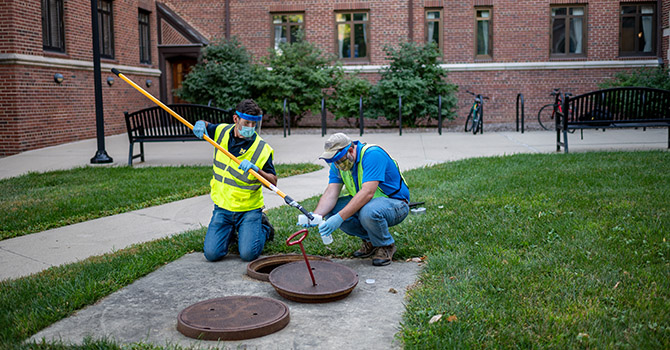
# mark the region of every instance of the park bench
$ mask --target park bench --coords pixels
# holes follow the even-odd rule
[[[159,106],[154,106],[137,111],[132,113],[124,112],[129,142],[129,152],[128,163],[131,167],[133,159],[139,158],[144,162],[144,142],[173,142],[202,141],[194,135],[190,129]],[[167,106],[193,125],[197,120],[204,120],[214,124],[225,123],[233,123],[232,110],[226,110],[214,107],[192,104],[173,104]],[[133,154],[134,143],[139,143],[140,149],[140,153],[136,155]]]
[[[563,101],[562,111],[569,111],[556,118],[557,151],[564,147],[565,153],[568,153],[568,133],[580,129],[634,128],[659,127],[668,127],[668,148],[670,148],[670,91],[643,87],[621,87],[595,91],[576,96],[566,95]],[[561,132],[564,136],[561,142]]]

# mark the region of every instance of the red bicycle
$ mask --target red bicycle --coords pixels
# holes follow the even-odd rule
[[[561,94],[560,89],[554,89],[550,95],[555,97],[554,103],[545,105],[539,110],[538,115],[538,121],[541,127],[546,130],[551,130],[555,129],[555,118],[562,116],[563,114],[562,106],[563,102],[563,95],[568,96],[572,95],[569,93]]]

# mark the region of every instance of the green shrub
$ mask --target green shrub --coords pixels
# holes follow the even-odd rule
[[[306,113],[310,111],[319,111],[321,100],[324,96],[323,90],[332,86],[336,72],[340,69],[338,65],[332,66],[333,58],[322,54],[321,50],[311,43],[304,40],[304,33],[298,32],[298,41],[291,43],[279,43],[279,50],[270,49],[270,54],[261,60],[267,67],[257,67],[257,79],[253,82],[254,88],[253,94],[257,97],[257,101],[266,114],[279,121],[283,116],[283,103],[286,98],[290,112],[290,124],[296,126]]]
[[[629,72],[620,72],[615,74],[613,78],[605,81],[598,86],[602,89],[607,88],[637,86],[654,88],[666,90],[670,90],[670,69],[662,67],[655,68],[642,68]]]
[[[182,87],[176,90],[177,96],[192,103],[207,104],[211,99],[218,107],[227,109],[234,108],[242,99],[250,97],[249,81],[255,80],[255,71],[251,62],[250,56],[245,47],[241,45],[236,38],[229,39],[221,39],[202,49],[202,61],[195,65],[182,83]]]
[[[359,76],[358,73],[353,73],[349,74],[341,74],[336,78],[335,85],[332,90],[332,93],[327,100],[327,107],[334,115],[336,120],[343,118],[351,125],[353,120],[359,119],[359,107],[360,99],[362,98],[364,113],[369,114],[370,110],[369,106],[370,98],[370,92],[372,88],[372,84],[367,80]]]
[[[402,96],[402,107],[403,125],[416,126],[422,118],[431,119],[438,119],[438,96],[442,95],[442,116],[448,119],[452,119],[456,116],[454,111],[457,101],[455,96],[456,86],[447,81],[447,71],[439,66],[438,58],[440,53],[434,43],[423,45],[418,45],[414,43],[401,43],[399,47],[384,46],[384,50],[391,64],[381,73],[381,80],[372,90],[373,117],[383,116],[388,120],[397,125],[399,96]]]

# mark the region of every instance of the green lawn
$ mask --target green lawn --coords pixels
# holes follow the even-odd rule
[[[408,217],[402,224],[392,228],[398,245],[397,260],[426,255],[427,264],[414,287],[408,292],[405,311],[399,334],[407,349],[516,348],[558,349],[583,348],[670,349],[670,152],[610,152],[511,156],[463,160],[406,172],[405,176],[411,188],[413,201],[425,201],[426,215]],[[0,283],[0,347],[57,349],[66,348],[58,343],[41,346],[18,344],[41,329],[189,252],[201,250],[204,228],[133,247],[75,264],[53,268],[36,275]],[[282,239],[296,231],[296,209],[285,206],[268,211],[277,232],[277,239],[266,246],[265,255],[289,251]],[[315,235],[307,237],[304,248],[313,254],[347,257],[358,247],[358,241],[337,231],[333,245],[323,246]],[[113,342],[92,340],[83,349],[118,349]],[[300,202],[308,209],[314,208],[317,198]],[[432,325],[428,320],[437,315],[444,316]],[[146,344],[135,344],[136,348],[152,348]]]
[[[211,166],[182,166],[180,167],[84,167],[70,170],[41,173],[34,173],[12,178],[0,180],[0,219],[0,240],[19,236],[111,215],[140,209],[209,193],[209,180],[211,176]],[[319,170],[321,166],[309,163],[301,164],[276,164],[278,177],[284,177]]]

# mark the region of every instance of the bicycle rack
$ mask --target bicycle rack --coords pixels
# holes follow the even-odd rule
[[[438,134],[441,135],[442,135],[442,111],[441,113],[442,105],[442,97],[440,94],[438,97]]]
[[[402,96],[399,96],[399,118],[398,122],[399,128],[399,136],[402,136]]]
[[[325,102],[325,98],[322,98],[321,105],[321,133],[323,138],[325,136],[327,132],[326,127],[326,113]]]
[[[363,107],[363,103],[362,96],[360,96],[359,99],[359,122],[360,136],[363,136],[364,130],[364,126]]]
[[[521,133],[524,133],[524,122],[525,114],[524,97],[522,93],[517,94],[516,105],[516,130],[518,133],[519,129],[519,109],[521,106]]]
[[[285,97],[283,104],[283,121],[284,137],[288,136],[287,135],[287,126],[288,128],[288,134],[290,137],[290,119],[287,115],[287,108],[290,115],[290,107],[287,107],[287,100]]]

